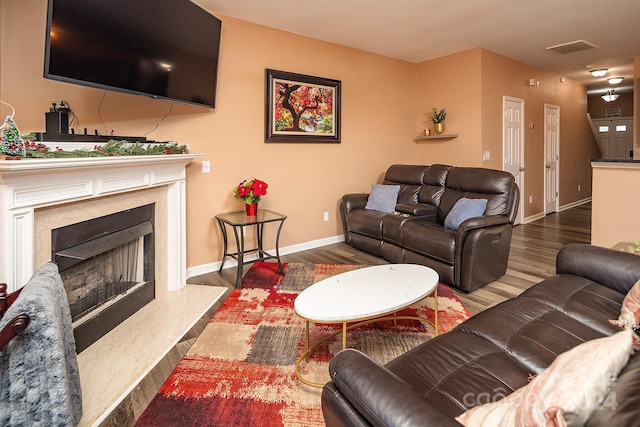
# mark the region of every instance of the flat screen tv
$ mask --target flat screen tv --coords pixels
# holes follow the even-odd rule
[[[65,82],[200,105],[215,108],[219,50],[221,30],[221,21],[189,0],[49,0],[43,77]]]

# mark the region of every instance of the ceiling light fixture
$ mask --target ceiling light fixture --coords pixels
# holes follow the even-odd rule
[[[617,77],[613,78],[609,78],[608,80],[609,84],[611,84],[613,85],[621,83],[623,80],[623,78],[621,77]]]
[[[600,69],[596,70],[592,70],[591,73],[593,77],[601,77],[605,76],[608,70],[609,69]]]
[[[611,102],[616,100],[619,96],[620,95],[616,94],[614,90],[610,90],[604,95],[600,97],[606,102]]]

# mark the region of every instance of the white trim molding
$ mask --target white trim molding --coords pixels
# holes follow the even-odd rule
[[[178,290],[186,285],[186,214],[186,165],[194,159],[204,155],[177,154],[173,155],[160,155],[105,157],[0,160],[0,223],[4,224],[0,243],[0,281],[7,283],[10,292],[25,285],[34,272],[34,213],[36,209],[98,198],[161,186],[167,187],[167,217],[172,227],[168,227],[167,234],[168,259],[167,272],[168,290]]]

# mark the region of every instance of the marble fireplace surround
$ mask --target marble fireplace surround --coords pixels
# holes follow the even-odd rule
[[[7,283],[9,290],[15,290],[24,285],[38,266],[51,259],[51,229],[155,202],[156,299],[81,353],[78,357],[83,398],[83,417],[79,426],[99,425],[176,343],[224,293],[215,287],[186,285],[186,164],[202,155],[185,154],[88,158],[0,160],[0,221],[3,227],[0,245],[0,281]],[[166,319],[176,319],[174,325]]]

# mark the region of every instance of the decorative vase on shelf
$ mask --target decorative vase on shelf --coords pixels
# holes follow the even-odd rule
[[[432,110],[433,115],[431,117],[434,124],[435,130],[437,134],[439,134],[443,133],[445,129],[444,122],[444,121],[446,117],[446,109],[442,109],[438,111],[437,107],[433,107]]]
[[[258,204],[259,203],[253,202],[255,203],[245,204],[246,214],[248,216],[254,216],[257,214]]]

